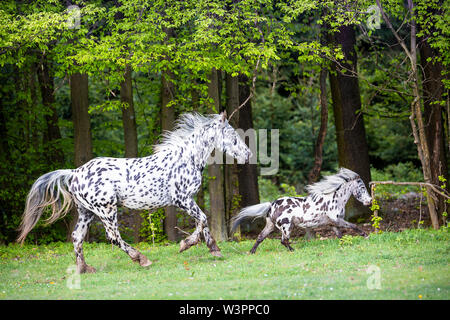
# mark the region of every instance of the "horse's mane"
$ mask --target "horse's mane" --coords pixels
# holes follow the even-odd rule
[[[186,141],[185,139],[191,135],[195,131],[203,127],[208,124],[217,119],[220,115],[216,114],[212,114],[204,116],[196,112],[190,113],[184,113],[176,120],[173,131],[164,131],[162,134],[161,142],[154,146],[154,153],[159,152],[168,148],[180,146],[185,146]]]
[[[331,193],[335,191],[343,184],[352,180],[359,178],[358,174],[350,170],[345,168],[341,168],[337,174],[333,175],[327,176],[320,181],[306,187],[307,192],[311,195],[316,194],[327,194]]]

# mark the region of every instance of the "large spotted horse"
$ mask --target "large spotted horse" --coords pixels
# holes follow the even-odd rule
[[[283,197],[271,202],[267,202],[247,207],[240,211],[233,219],[232,233],[244,219],[251,218],[266,217],[266,226],[258,236],[256,242],[250,252],[255,253],[258,246],[276,227],[281,231],[282,235],[281,243],[288,249],[292,251],[289,241],[291,231],[294,226],[308,230],[314,228],[327,225],[331,225],[334,231],[339,238],[343,236],[338,227],[350,228],[357,231],[361,235],[366,236],[365,232],[355,225],[344,220],[345,214],[345,206],[351,195],[353,194],[355,198],[365,205],[369,205],[372,199],[368,193],[363,181],[355,172],[345,168],[341,168],[337,174],[325,177],[323,180],[314,184],[307,186],[307,190],[309,194],[307,197]]]
[[[78,273],[95,272],[94,268],[87,265],[84,259],[82,244],[89,226],[95,215],[99,217],[105,228],[108,239],[128,254],[132,260],[146,267],[152,263],[142,254],[123,240],[119,233],[117,218],[117,207],[121,206],[133,209],[151,209],[172,205],[182,209],[196,220],[196,231],[180,243],[180,252],[199,242],[202,232],[210,252],[215,256],[221,256],[220,250],[209,231],[206,216],[194,201],[193,197],[201,186],[202,172],[210,155],[215,148],[237,159],[238,163],[245,163],[251,156],[251,152],[234,129],[230,126],[226,118],[226,113],[205,116],[195,113],[188,113],[181,116],[173,131],[163,134],[162,142],[154,148],[154,154],[141,158],[96,158],[73,170],[58,170],[45,174],[37,179],[29,192],[23,217],[19,230],[18,242],[23,242],[26,236],[36,224],[47,206],[51,206],[53,212],[47,222],[51,223],[66,214],[74,202],[78,212],[78,221],[72,234]]]

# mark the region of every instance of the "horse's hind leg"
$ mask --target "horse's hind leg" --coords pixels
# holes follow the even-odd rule
[[[117,216],[117,209],[115,206],[113,209],[109,210],[108,214],[100,215],[99,216],[105,228],[107,236],[111,243],[117,246],[129,255],[134,262],[138,262],[141,266],[145,267],[153,264],[146,257],[137,250],[131,246],[122,239],[118,229]]]
[[[204,234],[205,241],[212,255],[218,257],[222,257],[221,251],[217,245],[215,240],[210,233],[206,220],[206,215],[205,217],[203,231],[203,236]]]
[[[259,235],[258,236],[256,241],[254,245],[250,251],[250,253],[254,254],[255,253],[257,248],[262,241],[274,230],[274,225],[270,218],[268,216],[266,219],[266,225]]]
[[[96,269],[86,264],[85,259],[84,261],[83,247],[82,247],[84,239],[88,231],[90,223],[91,223],[95,215],[90,211],[81,206],[77,206],[78,216],[78,220],[76,225],[72,233],[72,239],[74,247],[75,255],[76,255],[77,273],[95,273]]]

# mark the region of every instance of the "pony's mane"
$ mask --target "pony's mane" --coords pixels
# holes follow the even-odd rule
[[[358,174],[350,170],[345,168],[341,168],[337,174],[333,175],[327,176],[320,181],[306,187],[307,192],[311,195],[316,194],[328,194],[333,192],[337,190],[341,185],[345,183],[359,178]]]
[[[176,120],[173,131],[164,131],[162,134],[161,142],[153,147],[154,153],[162,151],[162,150],[176,146],[181,146],[185,145],[185,139],[190,136],[193,132],[216,120],[220,115],[216,114],[210,114],[205,116],[200,114],[196,112],[190,113],[184,113]]]

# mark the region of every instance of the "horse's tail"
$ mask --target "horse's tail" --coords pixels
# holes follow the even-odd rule
[[[241,210],[237,215],[232,218],[232,226],[231,233],[235,232],[234,231],[243,220],[249,218],[257,218],[262,217],[267,214],[272,204],[271,202],[264,202],[266,203],[256,204],[258,205],[249,206]]]
[[[67,189],[69,181],[72,176],[72,170],[57,170],[45,174],[38,178],[33,184],[27,197],[26,204],[21,223],[18,230],[20,234],[16,241],[23,244],[23,243],[27,235],[37,223],[47,205],[52,207],[52,215],[46,220],[46,224],[50,224],[67,213],[71,207],[73,202],[72,196]]]

